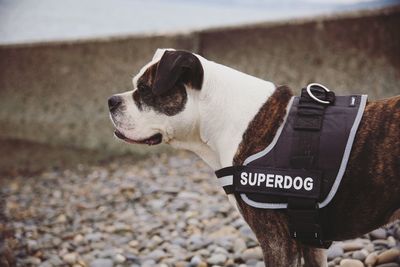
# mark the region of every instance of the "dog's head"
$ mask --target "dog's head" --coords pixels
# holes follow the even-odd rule
[[[165,50],[158,49],[151,62],[145,65],[133,79],[133,90],[119,94],[113,95],[108,101],[110,115],[116,129],[114,134],[119,138],[130,143],[154,145],[163,142],[168,142],[173,139],[178,139],[183,138],[196,128],[196,113],[197,115],[196,99],[202,86],[204,73],[203,68],[198,56],[185,51]]]

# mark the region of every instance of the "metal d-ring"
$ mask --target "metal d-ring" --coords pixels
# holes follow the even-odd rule
[[[318,83],[311,83],[307,85],[306,90],[309,96],[314,100],[320,103],[325,104],[331,104],[329,103],[331,102],[322,100],[318,99],[316,96],[315,97],[311,91],[311,87],[313,86],[317,86],[323,89],[327,92],[330,92],[330,90],[326,87]]]

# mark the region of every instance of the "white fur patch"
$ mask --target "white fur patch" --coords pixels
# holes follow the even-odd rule
[[[158,49],[149,63],[145,65],[133,79],[134,90],[120,94],[124,101],[126,108],[123,114],[118,115],[113,118],[117,128],[130,139],[144,139],[156,133],[163,133],[163,141],[175,147],[190,150],[198,155],[215,170],[231,165],[234,156],[242,139],[243,134],[247,128],[248,124],[275,89],[275,85],[269,81],[265,81],[211,61],[197,55],[202,65],[204,72],[203,87],[199,91],[186,88],[188,98],[184,110],[173,116],[168,116],[149,110],[139,110],[132,99],[132,92],[136,89],[138,79],[143,75],[147,68],[160,60],[165,51],[174,49]],[[229,198],[233,202],[236,208],[235,198]]]

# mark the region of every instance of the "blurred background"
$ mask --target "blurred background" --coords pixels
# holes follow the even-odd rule
[[[63,1],[41,0],[0,0],[0,266],[96,266],[263,266],[259,247],[250,230],[229,203],[214,179],[212,171],[195,156],[187,152],[177,152],[161,146],[151,148],[124,144],[114,138],[106,101],[111,94],[131,89],[131,79],[140,68],[151,59],[155,49],[169,47],[191,51],[215,61],[278,84],[288,84],[295,92],[309,82],[320,82],[339,93],[365,93],[373,100],[400,94],[400,0],[394,0],[247,0],[175,0],[171,1],[151,0],[75,0]],[[342,258],[351,258],[365,264],[368,255],[390,251],[391,257],[375,262],[372,266],[388,263],[399,267],[399,222],[366,235],[361,239],[336,244],[329,252],[330,266],[339,265]]]

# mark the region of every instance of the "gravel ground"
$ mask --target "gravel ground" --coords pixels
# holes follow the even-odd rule
[[[17,266],[39,266],[43,267],[60,266],[120,267],[153,266],[205,266],[264,266],[261,251],[254,236],[218,186],[212,172],[205,164],[192,154],[182,152],[170,155],[163,154],[133,163],[127,159],[112,161],[101,166],[92,166],[80,165],[75,168],[49,171],[30,177],[20,176],[2,181],[1,192],[3,196],[3,204],[0,231],[6,239],[2,241],[3,265],[7,247],[15,257]],[[400,221],[396,223],[374,231],[358,239],[335,243],[328,251],[329,259],[329,266],[361,266],[400,267]]]

